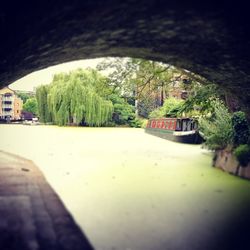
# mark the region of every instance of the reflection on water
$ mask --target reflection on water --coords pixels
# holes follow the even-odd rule
[[[250,200],[250,182],[235,177],[211,167],[211,154],[197,145],[178,144],[145,134],[142,129],[119,128],[81,128],[45,126],[0,125],[0,150],[11,152],[32,160],[40,167],[49,182],[60,196],[63,201],[96,249],[108,250],[113,249],[121,250],[199,249],[214,249],[224,243],[222,233],[229,227],[231,222],[240,219],[240,209],[246,208]]]

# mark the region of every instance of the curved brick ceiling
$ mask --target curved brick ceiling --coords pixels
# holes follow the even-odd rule
[[[34,1],[28,4],[23,1],[14,2],[10,0],[0,6],[0,30],[1,34],[0,49],[0,84],[4,86],[31,72],[60,63],[74,60],[108,56],[125,56],[146,58],[161,61],[185,68],[201,75],[217,83],[240,98],[247,109],[250,102],[250,50],[248,10],[240,1],[222,1],[222,3],[206,0],[202,1],[138,0],[126,0],[122,1],[112,0],[53,0]]]

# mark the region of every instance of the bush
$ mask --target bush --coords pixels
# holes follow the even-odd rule
[[[239,145],[234,151],[234,154],[242,167],[246,167],[250,161],[250,145],[245,144],[241,144],[243,145]]]
[[[171,117],[177,117],[178,114],[184,102],[185,101],[172,97],[170,97],[165,100],[162,108],[164,113],[164,116]]]
[[[163,107],[159,108],[158,108],[154,110],[151,112],[150,111],[149,118],[161,118],[165,116],[165,114],[162,108]]]
[[[112,117],[112,122],[113,122],[118,125],[128,125],[133,124],[133,126],[136,126],[135,121],[135,110],[133,106],[127,103],[124,99],[124,98],[119,97],[117,94],[112,94],[109,96],[109,100],[111,100],[113,104],[114,109]]]
[[[27,99],[24,105],[23,106],[23,110],[31,113],[35,115],[39,114],[38,113],[38,106],[37,99],[33,97],[34,98],[31,98]]]
[[[121,125],[129,124],[131,121],[135,119],[135,112],[133,106],[130,105],[125,102],[122,104],[114,104],[114,111],[112,119],[116,124]]]
[[[132,127],[139,128],[146,128],[148,120],[146,119],[140,118],[136,118],[132,120],[131,121],[129,125]]]
[[[136,119],[131,120],[129,124],[131,127],[137,128],[141,128],[142,122],[142,120],[138,118],[134,118]]]
[[[142,128],[146,128],[148,123],[148,119],[142,119],[141,129]]]
[[[184,102],[183,100],[180,100],[173,97],[171,97],[166,99],[165,100],[163,106],[154,110],[149,114],[149,118],[153,118],[170,117],[177,117],[179,114],[182,106]]]
[[[233,143],[236,147],[237,146],[241,144],[247,144],[249,139],[249,128],[245,113],[241,111],[237,111],[239,112],[235,112],[232,117],[233,135]]]
[[[107,127],[115,127],[116,126],[115,122],[111,121],[109,121],[104,125],[102,126]]]
[[[213,102],[214,108],[214,112],[213,116],[209,118],[205,117],[204,117],[199,120],[200,128],[201,132],[204,134],[205,140],[205,145],[209,149],[213,150],[226,148],[228,145],[232,145],[233,129],[232,127],[231,116],[224,104],[221,101],[217,100]]]

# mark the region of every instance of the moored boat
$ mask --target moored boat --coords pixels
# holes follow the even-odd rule
[[[198,121],[192,118],[155,118],[149,120],[146,128],[145,131],[150,134],[158,136],[165,139],[171,140],[177,142],[196,144],[198,144],[202,143],[203,139],[200,135],[198,131]]]

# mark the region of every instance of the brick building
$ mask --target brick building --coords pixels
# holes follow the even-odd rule
[[[170,87],[168,91],[168,97],[173,97],[178,99],[182,99],[184,100],[188,98],[189,92],[190,91],[185,88],[186,87],[190,84],[190,80],[186,75],[182,75],[174,74],[174,75],[171,81]]]
[[[23,101],[16,95],[15,91],[14,91],[7,87],[6,87],[0,90],[0,119],[4,119],[6,120],[8,119],[13,120],[20,119],[21,117],[22,105],[23,107]]]

